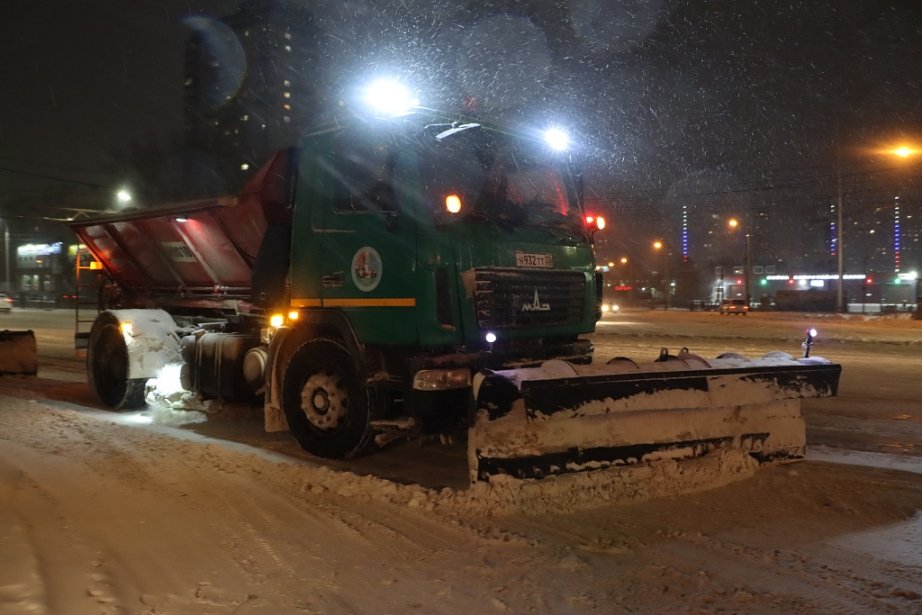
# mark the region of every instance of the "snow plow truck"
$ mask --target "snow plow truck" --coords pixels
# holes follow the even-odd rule
[[[560,131],[495,129],[479,122],[440,122],[409,115],[398,118],[352,121],[306,136],[298,147],[278,152],[235,196],[178,203],[71,223],[102,275],[98,316],[78,341],[86,347],[88,380],[103,403],[120,410],[142,407],[149,380],[171,378],[201,399],[257,401],[262,407],[267,431],[289,430],[306,451],[325,458],[350,458],[403,434],[466,432],[471,481],[487,481],[497,473],[530,478],[658,459],[692,457],[720,447],[740,447],[762,461],[802,458],[806,440],[799,399],[835,395],[841,367],[823,359],[778,353],[754,359],[733,355],[708,360],[685,351],[641,363],[624,357],[593,363],[590,335],[600,315],[601,287],[594,260],[593,237],[604,222],[583,207],[581,178]]]

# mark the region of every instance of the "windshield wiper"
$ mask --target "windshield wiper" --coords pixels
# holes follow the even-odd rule
[[[446,138],[455,134],[474,128],[480,127],[480,124],[474,123],[467,123],[452,127],[439,133],[435,136],[436,140],[441,141]]]

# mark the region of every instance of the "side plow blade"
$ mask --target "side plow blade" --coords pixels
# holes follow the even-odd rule
[[[0,334],[0,375],[37,375],[37,350],[33,330],[19,331],[2,330]]]
[[[476,414],[469,434],[468,453],[472,482],[489,480],[491,476],[503,474],[519,478],[534,478],[658,460],[692,458],[720,448],[733,448],[745,451],[760,461],[803,459],[806,440],[799,399],[836,395],[841,366],[816,357],[795,359],[783,353],[772,353],[754,361],[734,354],[707,360],[685,352],[673,357],[664,353],[658,361],[640,365],[628,359],[616,359],[605,365],[574,365],[561,361],[550,361],[539,367],[479,373],[475,384]]]

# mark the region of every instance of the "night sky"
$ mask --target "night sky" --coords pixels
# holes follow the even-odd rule
[[[352,49],[349,67],[400,64],[396,69],[427,87],[468,81],[487,98],[508,97],[551,109],[576,129],[588,168],[600,179],[592,182],[596,195],[628,211],[677,195],[707,195],[796,188],[805,178],[833,178],[836,167],[857,175],[875,160],[870,150],[899,138],[922,142],[922,1],[827,0],[738,2],[573,0],[567,1],[405,2],[317,2],[309,4],[337,25],[338,35],[330,38],[330,53]],[[131,141],[165,139],[181,130],[183,43],[190,31],[180,21],[187,15],[227,15],[238,3],[175,0],[8,0],[0,4],[0,71],[5,85],[0,100],[0,214],[45,204],[79,202],[81,196],[103,194],[119,182],[106,163]]]
[[[158,139],[181,129],[182,115],[183,44],[189,33],[180,20],[182,16],[206,7],[224,14],[236,8],[236,2],[207,2],[80,0],[6,0],[0,4],[0,74],[5,87],[0,99],[0,169],[0,207],[17,208],[41,204],[50,198],[68,201],[71,195],[97,195],[91,185],[114,186],[120,179],[106,172],[108,158],[134,140]]]

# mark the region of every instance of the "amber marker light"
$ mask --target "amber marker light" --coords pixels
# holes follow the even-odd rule
[[[460,197],[456,194],[451,194],[445,197],[445,207],[448,212],[452,214],[456,214],[460,212],[462,208],[462,202]]]

